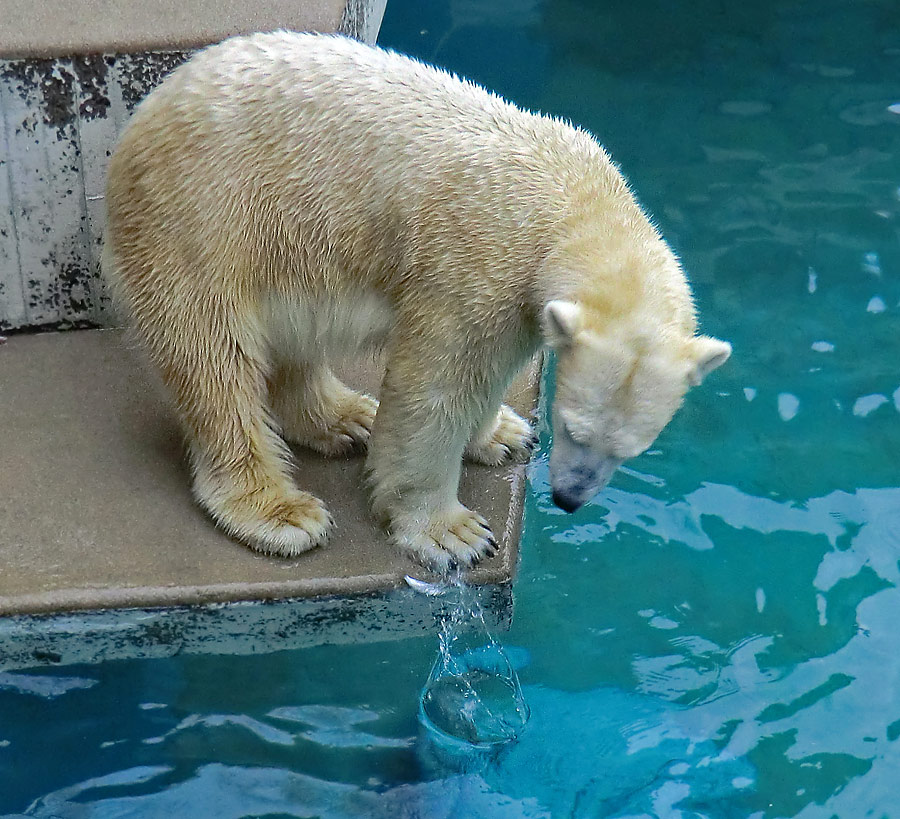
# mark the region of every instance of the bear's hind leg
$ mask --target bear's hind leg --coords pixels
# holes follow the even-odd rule
[[[280,423],[282,433],[287,440],[310,448],[328,456],[336,456],[365,451],[375,419],[378,403],[374,398],[350,389],[323,363],[295,362],[280,362],[269,379],[270,400],[273,413]]]
[[[208,315],[204,310],[186,311],[178,318],[179,326],[144,334],[174,398],[189,437],[189,452],[194,476],[193,493],[200,504],[225,531],[257,551],[289,558],[324,542],[331,523],[330,515],[319,499],[296,488],[290,474],[291,454],[275,431],[265,404],[267,365],[264,340],[255,332],[256,323],[249,317],[242,317],[239,305]]]

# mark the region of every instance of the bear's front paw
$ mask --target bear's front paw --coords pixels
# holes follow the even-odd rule
[[[460,567],[470,567],[485,557],[493,557],[497,552],[498,546],[487,522],[482,516],[460,504],[453,509],[432,517],[424,527],[418,527],[414,521],[394,519],[391,525],[392,540],[401,550],[426,567],[444,575]]]
[[[471,442],[465,452],[465,457],[473,462],[491,466],[497,466],[511,460],[524,461],[528,459],[537,442],[537,437],[530,424],[506,405],[502,405],[496,419],[495,427],[489,433]]]
[[[348,391],[348,395],[327,419],[318,417],[313,423],[306,419],[302,424],[296,422],[291,426],[285,425],[283,432],[287,439],[306,446],[320,453],[331,457],[366,451],[378,406],[378,401],[367,395]]]
[[[378,408],[378,400],[363,393],[352,393],[343,404],[339,416],[329,427],[327,444],[321,449],[328,454],[341,454],[353,451],[366,451]]]

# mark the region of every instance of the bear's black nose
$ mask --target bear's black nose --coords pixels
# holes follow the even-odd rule
[[[575,511],[583,505],[583,500],[559,490],[554,490],[552,496],[554,504],[565,511],[571,513]]]

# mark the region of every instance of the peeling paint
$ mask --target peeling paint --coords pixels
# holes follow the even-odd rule
[[[52,128],[59,129],[73,121],[73,88],[75,77],[63,62],[52,59],[24,59],[20,60],[5,61],[0,72],[0,78],[11,86],[30,109],[38,108],[45,124]],[[21,123],[22,129],[34,130],[33,122],[26,118]]]
[[[160,84],[165,77],[192,55],[192,51],[180,51],[176,52],[161,52],[136,56],[121,54],[119,63],[121,80],[122,98],[128,111],[131,112],[153,88]]]
[[[106,168],[114,143],[134,108],[166,75],[190,56],[190,51],[130,55],[82,55],[66,59],[26,59],[0,60],[0,146],[6,146],[0,166],[0,311],[0,328],[99,326],[111,319],[111,301],[98,270],[104,220],[103,198]]]
[[[107,78],[109,65],[102,55],[84,55],[73,58],[72,67],[77,77],[81,92],[81,99],[78,106],[78,115],[86,120],[106,117],[110,104],[110,100],[107,94]]]

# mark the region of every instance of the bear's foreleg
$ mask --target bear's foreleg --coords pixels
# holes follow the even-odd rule
[[[214,303],[184,310],[165,324],[144,325],[144,336],[172,394],[187,432],[193,476],[193,493],[200,504],[225,531],[258,551],[285,557],[292,557],[323,542],[331,525],[331,517],[319,498],[296,488],[290,475],[291,455],[278,435],[266,406],[266,379],[269,372],[265,341],[244,304],[220,306]]]
[[[389,356],[377,417],[369,447],[368,466],[373,512],[386,524],[394,545],[413,559],[437,571],[446,572],[460,566],[468,566],[496,553],[497,544],[485,518],[461,504],[457,496],[463,453],[472,432],[490,402],[491,385],[472,387],[484,381],[455,371],[452,379],[442,367],[426,365],[430,358],[424,341]]]

